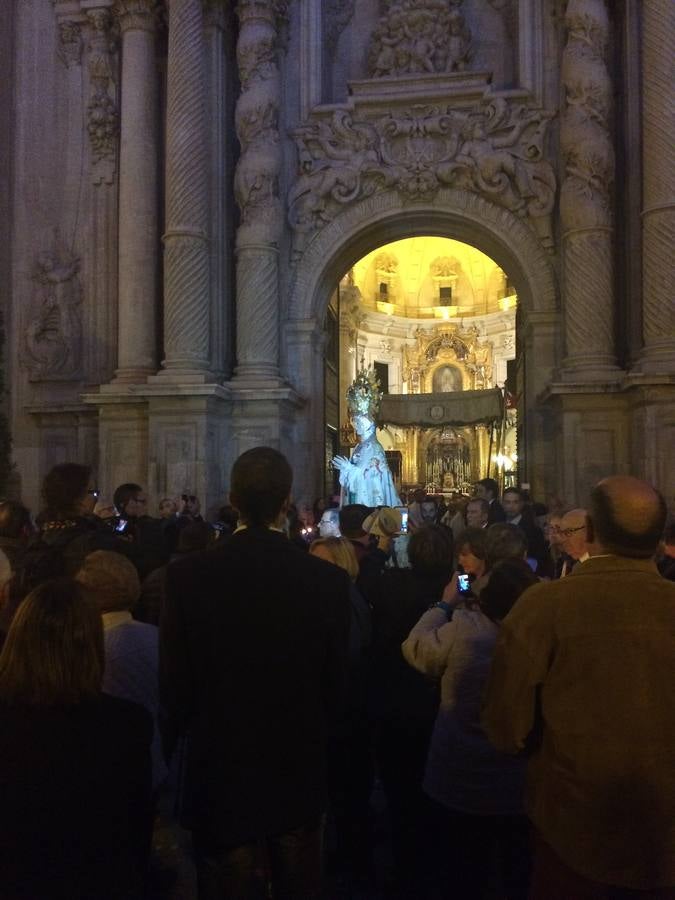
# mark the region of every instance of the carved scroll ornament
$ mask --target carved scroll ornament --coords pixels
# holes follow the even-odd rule
[[[343,206],[387,188],[394,188],[410,200],[431,199],[442,185],[472,190],[524,217],[529,217],[544,244],[552,245],[550,218],[557,184],[552,166],[544,157],[543,147],[547,128],[553,114],[496,98],[485,100],[468,112],[423,105],[373,121],[355,121],[347,109],[336,110],[330,119],[313,120],[293,132],[299,155],[300,175],[289,194],[289,219],[298,234],[314,231],[333,219]]]

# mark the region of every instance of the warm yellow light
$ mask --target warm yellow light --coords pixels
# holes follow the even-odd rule
[[[378,311],[390,316],[394,314],[395,305],[392,303],[380,301],[376,301],[376,304]]]
[[[504,311],[508,311],[516,306],[517,299],[516,295],[510,295],[504,297],[499,300],[499,304],[500,308]]]
[[[437,307],[434,307],[434,317],[441,318],[446,320],[457,316],[458,308],[457,306],[441,306]]]

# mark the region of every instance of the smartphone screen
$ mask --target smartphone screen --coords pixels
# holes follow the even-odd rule
[[[457,588],[459,593],[468,593],[471,591],[471,587],[469,577],[467,574],[459,574],[457,581]]]
[[[408,530],[408,511],[407,507],[397,507],[401,514],[401,519],[402,519],[400,531],[401,534],[407,534]]]
[[[124,519],[120,519],[116,526],[115,527],[115,531],[120,533],[122,532],[126,529],[128,522]]]

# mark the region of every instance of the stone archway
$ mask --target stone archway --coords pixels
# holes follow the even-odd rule
[[[288,379],[307,401],[298,414],[294,452],[300,450],[307,463],[299,475],[298,495],[312,496],[319,489],[311,480],[322,464],[322,422],[320,404],[314,399],[322,395],[322,324],[329,298],[338,281],[357,260],[380,245],[420,234],[448,237],[471,244],[492,258],[507,273],[518,295],[521,310],[520,325],[526,334],[526,344],[535,356],[526,388],[525,408],[533,418],[526,440],[534,452],[537,440],[546,429],[535,421],[536,396],[547,386],[560,355],[558,287],[550,255],[524,219],[476,194],[463,190],[441,189],[431,201],[406,203],[396,191],[381,192],[351,205],[314,235],[297,260],[290,285],[285,333],[284,366]],[[542,483],[546,478],[546,454],[540,446],[539,452],[527,454],[532,458],[531,480]]]

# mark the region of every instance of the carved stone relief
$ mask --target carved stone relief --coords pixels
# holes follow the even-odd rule
[[[76,379],[81,373],[82,337],[81,310],[82,290],[79,278],[80,259],[65,247],[55,233],[51,249],[39,255],[33,277],[35,288],[30,318],[24,332],[24,364],[29,372],[31,381],[55,381]]]
[[[394,0],[382,17],[372,37],[369,55],[369,73],[372,77],[395,76],[420,73],[435,73],[465,71],[471,56],[471,33],[459,8],[463,0]]]
[[[109,9],[96,9],[87,13],[90,25],[87,53],[87,62],[90,85],[90,95],[87,107],[87,129],[90,140],[93,184],[113,183],[116,169],[117,142],[119,127],[119,112],[117,104],[114,55],[115,51],[115,42],[112,31],[112,19]]]
[[[293,133],[299,154],[300,176],[289,193],[289,220],[296,233],[296,251],[302,251],[302,235],[322,227],[336,216],[341,207],[387,188],[394,188],[408,200],[430,200],[443,185],[469,189],[529,219],[544,245],[552,246],[551,217],[557,185],[553,169],[544,156],[544,141],[552,113],[534,109],[500,98],[486,98],[466,112],[443,106],[420,105],[377,119],[357,121],[347,109],[334,110],[331,119],[315,117]]]
[[[67,68],[80,64],[82,52],[82,41],[81,28],[79,23],[69,20],[64,20],[59,22],[58,26],[59,34],[59,48],[58,53],[59,57]]]
[[[237,59],[241,84],[241,94],[237,103],[235,115],[235,126],[241,146],[241,154],[236,168],[234,186],[235,196],[241,212],[241,224],[238,237],[239,243],[259,240],[276,242],[282,223],[282,215],[278,184],[281,161],[278,127],[279,109],[279,72],[277,60],[279,29],[287,14],[287,4],[282,0],[253,1],[243,0],[239,4],[240,32],[237,44]]]

